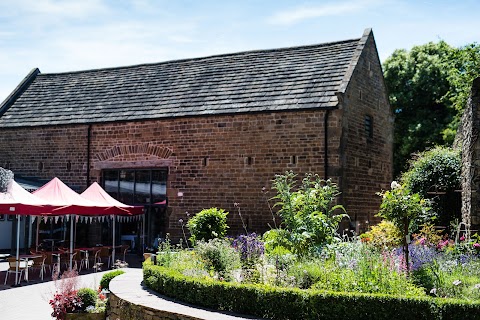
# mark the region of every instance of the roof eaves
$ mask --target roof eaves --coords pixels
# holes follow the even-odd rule
[[[348,68],[336,93],[337,96],[345,93],[349,84],[354,71],[368,39],[372,34],[372,29],[370,28],[365,29],[363,34],[359,41],[356,49],[351,60]]]
[[[40,72],[41,71],[37,68],[33,68],[29,73],[12,92],[0,105],[0,118],[16,100],[28,87],[33,81]]]

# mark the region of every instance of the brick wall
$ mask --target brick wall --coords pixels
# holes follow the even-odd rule
[[[230,212],[228,219],[233,235],[243,230],[238,213],[233,204],[239,203],[243,219],[249,225],[247,230],[261,232],[269,229],[267,223],[273,224],[262,186],[270,190],[272,176],[290,169],[301,175],[308,172],[324,173],[324,121],[325,111],[299,111],[292,112],[249,114],[230,116],[202,117],[101,124],[91,125],[91,182],[100,180],[101,169],[119,167],[140,168],[169,167],[167,194],[169,198],[168,225],[173,237],[179,237],[181,231],[178,220],[185,217],[185,212],[194,213],[209,207],[221,207]],[[8,129],[1,130],[4,138],[0,140],[0,148],[8,151],[0,155],[0,163],[10,162],[12,171],[26,175],[47,178],[57,176],[69,184],[79,185],[83,190],[86,186],[86,175],[87,125],[48,128]],[[333,166],[339,166],[339,156],[331,151],[328,162]],[[337,152],[339,139],[331,138],[329,148]],[[338,120],[331,119],[329,127],[339,127]],[[66,172],[66,161],[71,161],[71,172]],[[38,162],[43,162],[43,170],[38,170]],[[178,197],[179,192],[183,192],[183,197]],[[266,197],[273,196],[271,191]]]
[[[393,116],[389,104],[379,59],[372,34],[367,40],[365,48],[359,58],[357,65],[345,94],[341,108],[334,112],[343,115],[343,133],[341,145],[343,157],[342,161],[344,169],[342,179],[343,197],[342,201],[348,209],[348,214],[360,224],[358,228],[361,231],[367,229],[368,225],[380,221],[375,215],[378,211],[381,200],[375,193],[389,189],[393,176],[392,162],[393,158]],[[370,138],[365,126],[365,117],[370,115],[373,125],[373,134]]]

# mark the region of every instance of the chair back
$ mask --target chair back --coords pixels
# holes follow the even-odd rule
[[[17,261],[15,257],[8,257],[7,260],[9,264],[9,270],[13,271],[16,270],[17,266]],[[26,262],[24,261],[20,261],[19,265],[18,263],[18,268],[19,270],[27,268],[26,267]]]
[[[105,257],[109,257],[110,255],[110,249],[107,247],[101,247],[99,255],[99,257],[103,258]]]
[[[43,255],[36,258],[34,258],[32,259],[33,263],[32,266],[35,267],[40,267],[45,264],[45,261],[47,257],[45,256],[47,255]]]
[[[54,264],[53,257],[52,253],[50,252],[46,252],[45,255],[46,258],[44,263],[48,265],[52,265]]]

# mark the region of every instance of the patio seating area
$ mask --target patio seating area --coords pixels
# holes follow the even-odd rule
[[[55,253],[45,251],[19,256],[20,261],[18,277],[18,285],[22,286],[52,281],[54,271],[58,269],[59,261],[60,263],[60,274],[70,268],[68,264],[69,258],[68,251]],[[107,266],[108,260],[99,260],[101,256],[96,254],[100,251],[107,249],[109,253],[113,250],[111,246],[103,246],[105,247],[82,248],[76,249],[78,253],[83,252],[79,260],[76,255],[74,260],[77,264],[73,266],[82,275],[110,270]],[[8,289],[15,286],[15,275],[16,269],[15,260],[15,256],[0,258],[0,290]],[[127,263],[130,268],[141,268],[143,257],[136,254],[123,251],[126,255],[119,254],[126,246],[119,246],[115,248],[118,255],[119,259]]]

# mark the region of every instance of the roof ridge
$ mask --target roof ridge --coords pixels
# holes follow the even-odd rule
[[[358,42],[363,38],[355,38],[346,40],[307,45],[285,47],[279,48],[263,49],[259,49],[236,52],[231,53],[217,54],[207,56],[190,58],[178,59],[164,61],[160,62],[144,63],[132,65],[112,67],[99,68],[85,69],[86,70],[69,71],[53,73],[42,73],[38,76],[49,76],[56,75],[75,74],[93,72],[136,68],[146,66],[151,66],[173,64],[181,62],[208,60],[206,59],[219,58],[240,55],[245,54],[249,54],[271,52],[276,52],[301,49],[306,48],[324,47],[352,42]]]

